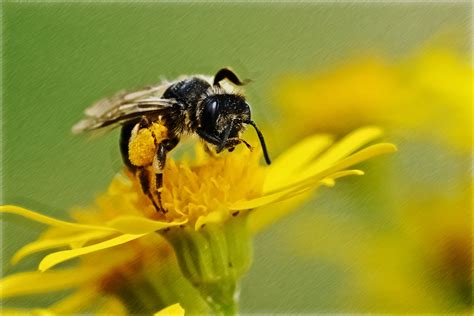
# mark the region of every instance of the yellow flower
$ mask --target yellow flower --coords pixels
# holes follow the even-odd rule
[[[384,312],[411,313],[415,312],[432,313],[461,313],[472,314],[472,272],[471,268],[472,252],[472,232],[470,219],[472,202],[470,185],[466,185],[455,193],[440,193],[403,201],[387,218],[383,228],[378,224],[375,228],[367,224],[332,215],[321,210],[312,214],[306,214],[288,226],[283,239],[292,253],[308,259],[329,262],[345,272],[339,288],[350,300],[344,302],[360,312]],[[292,238],[297,231],[300,238]],[[350,291],[345,287],[350,282]]]
[[[394,69],[388,67],[382,59],[377,57],[368,58],[345,63],[334,68],[320,73],[297,74],[284,76],[280,79],[274,92],[274,100],[283,113],[284,120],[283,124],[292,130],[290,137],[303,137],[317,132],[328,131],[340,133],[344,133],[360,126],[376,122],[381,123],[381,115],[386,116],[390,106],[387,102],[387,98],[395,96],[399,88]]]
[[[295,130],[286,141],[322,130],[340,134],[361,125],[376,124],[384,128],[404,150],[389,164],[368,166],[369,170],[397,170],[381,177],[373,177],[366,184],[349,190],[355,197],[344,199],[344,205],[359,205],[360,217],[350,220],[332,215],[323,216],[325,210],[319,209],[311,215],[312,219],[303,218],[284,232],[290,250],[333,264],[348,274],[348,279],[340,288],[344,296],[352,298],[345,303],[363,312],[432,312],[463,312],[471,302],[469,286],[471,282],[469,261],[470,255],[469,203],[461,203],[451,196],[471,180],[468,162],[472,154],[472,109],[473,69],[468,55],[444,46],[425,45],[422,50],[398,61],[390,61],[381,57],[368,56],[362,59],[354,59],[324,71],[286,76],[274,91],[276,100],[285,119],[283,129]],[[368,216],[367,209],[381,211],[373,216]],[[363,198],[368,192],[367,187],[373,188],[370,199]],[[295,231],[303,238],[295,240]]]
[[[288,75],[280,80],[274,93],[275,102],[279,107],[285,120],[283,129],[294,131],[287,135],[291,140],[303,137],[316,132],[327,131],[340,134],[361,126],[372,124],[382,126],[390,132],[407,133],[410,138],[423,136],[436,137],[461,149],[471,149],[471,135],[473,72],[469,57],[449,48],[429,46],[405,60],[393,62],[377,56],[356,59],[328,70],[315,73]]]
[[[38,239],[19,250],[12,259],[13,264],[33,253],[69,248],[49,253],[39,263],[39,272],[29,272],[8,276],[0,282],[1,297],[7,297],[54,291],[69,288],[80,288],[70,299],[51,307],[53,311],[74,311],[77,306],[84,307],[84,298],[108,296],[114,299],[118,297],[127,311],[127,300],[133,294],[139,293],[141,297],[135,298],[147,312],[179,302],[187,311],[208,311],[208,305],[216,312],[233,312],[235,283],[250,265],[251,232],[257,228],[247,226],[247,218],[259,228],[277,218],[283,216],[284,212],[274,213],[265,206],[310,192],[321,185],[333,186],[335,179],[345,176],[364,174],[359,170],[347,170],[353,165],[381,154],[396,151],[395,146],[383,143],[363,147],[380,136],[380,130],[372,126],[355,131],[335,144],[333,138],[326,135],[312,136],[283,153],[270,167],[260,166],[260,152],[240,151],[214,158],[197,149],[195,160],[178,162],[170,160],[164,172],[163,203],[168,213],[157,213],[133,177],[122,174],[116,176],[106,193],[100,196],[93,207],[72,212],[73,222],[62,221],[16,206],[1,206],[0,211],[19,215],[50,226]],[[48,271],[51,267],[80,256],[81,262],[75,267]],[[144,293],[150,288],[161,301],[150,299],[151,293]],[[156,286],[166,278],[173,286]]]

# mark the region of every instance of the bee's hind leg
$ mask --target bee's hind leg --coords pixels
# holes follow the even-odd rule
[[[151,186],[152,182],[152,175],[153,175],[147,167],[138,167],[136,170],[136,175],[140,182],[141,187],[143,192],[149,199],[152,203],[156,210],[162,210],[163,208],[161,204],[161,199],[156,200],[154,195],[153,194]]]
[[[155,177],[155,186],[154,190],[158,204],[159,204],[159,209],[156,209],[164,213],[168,211],[163,207],[161,199],[161,193],[163,186],[163,172],[165,165],[167,152],[165,147],[162,142],[158,145],[157,152],[155,158],[153,162],[153,170]]]
[[[166,163],[167,153],[170,151],[178,144],[179,140],[178,138],[172,138],[170,139],[166,139],[159,143],[157,147],[157,150],[155,158],[153,162],[153,169],[155,176],[155,181],[154,185],[155,185],[154,191],[156,196],[156,203],[160,207],[156,209],[166,214],[167,210],[162,205],[161,193],[163,186],[163,171]]]

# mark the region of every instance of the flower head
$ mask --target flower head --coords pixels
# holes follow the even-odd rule
[[[189,305],[195,311],[203,311],[206,303],[212,306],[226,303],[230,293],[232,301],[236,281],[249,266],[250,232],[247,226],[246,218],[256,216],[258,223],[268,223],[278,217],[283,216],[285,212],[274,213],[269,211],[264,206],[308,193],[321,185],[332,186],[337,178],[349,175],[361,175],[363,171],[347,169],[353,165],[381,154],[395,151],[394,145],[381,143],[359,149],[380,136],[380,129],[369,127],[354,132],[335,144],[332,137],[325,135],[312,136],[283,153],[269,168],[259,165],[260,152],[241,151],[219,157],[208,157],[198,148],[194,162],[170,160],[164,172],[163,203],[168,213],[157,213],[150,202],[141,192],[140,187],[133,177],[122,174],[116,176],[105,193],[99,196],[93,207],[72,211],[73,222],[62,221],[15,206],[1,206],[0,211],[7,213],[14,213],[51,226],[39,239],[21,248],[12,259],[14,263],[33,253],[64,248],[49,254],[40,261],[39,270],[47,273],[30,272],[5,278],[0,284],[2,297],[31,294],[56,290],[71,287],[78,287],[96,293],[106,293],[126,300],[128,286],[141,282],[149,282],[150,270],[152,275],[171,275],[180,286],[188,289],[180,294],[169,287],[168,297],[178,297],[186,310]],[[81,256],[80,264],[72,269],[45,271],[63,262]],[[186,294],[196,290],[208,301],[200,300],[193,302],[186,301]],[[25,280],[42,279],[37,286],[25,286]],[[176,302],[163,300],[162,308]],[[153,284],[161,282],[160,277],[153,277]],[[166,297],[165,292],[156,295]]]
[[[336,295],[346,295],[351,298],[345,302],[361,312],[382,311],[437,313],[469,313],[472,308],[472,272],[471,268],[472,248],[472,236],[471,223],[466,220],[471,214],[471,184],[466,184],[456,192],[441,192],[434,197],[427,195],[415,198],[407,198],[402,205],[397,205],[385,220],[389,225],[383,228],[354,220],[345,216],[336,216],[323,210],[316,213],[304,214],[291,223],[284,232],[287,247],[296,257],[300,256],[308,260],[329,262],[343,271],[339,286],[335,286]],[[294,238],[297,233],[300,238]],[[347,283],[352,284],[348,289]]]
[[[382,126],[389,131],[409,132],[408,137],[423,135],[434,136],[460,149],[471,150],[471,105],[473,72],[468,56],[455,50],[439,46],[427,45],[427,47],[404,60],[391,62],[379,56],[369,56],[352,60],[328,70],[315,73],[288,75],[280,80],[274,93],[275,102],[279,107],[286,120],[281,124],[295,131],[290,135],[284,135],[293,138],[306,136],[316,132],[326,131],[341,134],[358,127],[370,124]]]

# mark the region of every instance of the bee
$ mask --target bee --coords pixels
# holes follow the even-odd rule
[[[165,213],[166,211],[162,204],[161,197],[163,182],[163,172],[166,162],[167,154],[174,149],[185,135],[196,135],[203,141],[206,151],[210,154],[219,153],[225,150],[232,152],[237,145],[243,144],[252,150],[252,146],[240,136],[249,124],[254,128],[259,139],[266,163],[270,165],[270,159],[263,135],[251,117],[250,105],[246,101],[245,96],[238,91],[236,87],[246,84],[249,80],[241,81],[235,73],[228,68],[222,68],[213,76],[196,75],[179,78],[175,81],[165,82],[132,92],[120,92],[110,98],[102,99],[85,110],[86,117],[71,128],[74,134],[90,131],[121,126],[120,141],[120,150],[125,166],[137,177],[143,192],[149,199],[157,211]]]

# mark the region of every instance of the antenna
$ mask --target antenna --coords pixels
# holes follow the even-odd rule
[[[266,146],[263,134],[261,132],[256,125],[252,120],[248,120],[250,121],[245,122],[253,126],[258,136],[263,152],[266,163],[270,166],[271,162]]]

